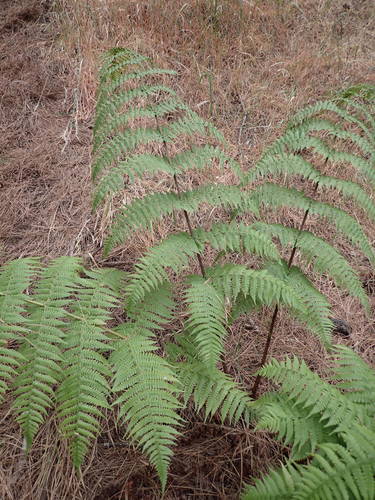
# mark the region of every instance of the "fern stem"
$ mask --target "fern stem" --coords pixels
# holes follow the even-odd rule
[[[191,223],[188,212],[185,210],[183,210],[184,215],[189,232],[190,236],[195,240]],[[202,276],[206,279],[206,275],[205,270],[203,263],[201,254],[197,252],[197,258]],[[174,174],[174,182],[178,196],[182,195],[181,194],[180,188],[178,182],[177,176],[178,175]]]
[[[167,143],[162,134],[157,115],[155,115],[155,119],[158,131],[162,139],[165,159],[169,162],[169,159]],[[196,241],[193,232],[193,230],[189,215],[187,211],[183,210],[184,217],[187,225],[190,236]],[[206,280],[206,275],[201,254],[197,252],[197,258],[200,269],[202,275]],[[181,197],[181,192],[176,172],[173,176],[175,188],[178,196]]]
[[[123,339],[128,340],[129,337],[121,334],[112,329],[108,328],[105,328],[104,331],[111,334],[115,335],[115,336]],[[65,310],[65,312],[66,316],[70,317],[79,321],[84,322],[86,318],[76,315]],[[32,299],[24,299],[25,302],[36,305],[40,307],[45,307],[46,304]],[[6,296],[6,293],[0,292],[0,296]]]
[[[265,365],[268,355],[271,343],[273,333],[277,320],[278,313],[279,309],[276,304],[273,314],[269,329],[265,346],[263,352],[260,367],[261,368]],[[299,233],[296,239],[287,264],[289,270],[291,267],[296,253],[298,242],[299,236],[303,230],[307,219],[309,214],[310,208],[307,208],[305,212],[299,228]],[[259,373],[255,380],[252,390],[251,395],[253,399],[257,399],[258,392],[262,377]],[[314,189],[314,195],[319,187],[319,182],[316,182]],[[327,157],[324,163],[327,163],[328,159]]]

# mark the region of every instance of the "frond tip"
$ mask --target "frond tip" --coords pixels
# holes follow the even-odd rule
[[[181,407],[177,397],[178,381],[167,362],[153,353],[157,348],[150,338],[145,337],[143,329],[140,334],[135,324],[134,329],[130,326],[122,331],[130,336],[129,340],[119,342],[115,347],[110,359],[115,374],[114,377],[113,390],[118,396],[115,402],[119,407],[119,418],[127,424],[127,432],[141,447],[157,470],[164,491],[166,483],[168,467],[172,453],[171,448],[180,432],[175,428],[181,425],[181,418],[176,411]]]

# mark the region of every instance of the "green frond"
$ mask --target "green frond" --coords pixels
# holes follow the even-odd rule
[[[112,226],[110,235],[105,242],[104,249],[106,255],[117,245],[127,240],[133,232],[142,228],[152,228],[152,223],[165,216],[170,215],[177,211],[196,212],[203,203],[213,206],[220,206],[231,208],[246,207],[247,212],[259,213],[256,201],[249,197],[246,199],[245,194],[240,191],[238,187],[218,184],[214,185],[201,186],[194,190],[180,193],[154,193],[139,199],[135,199],[132,203],[124,207],[118,214]]]
[[[255,480],[255,485],[247,485],[241,497],[241,500],[291,500],[300,479],[302,467],[301,465],[288,463],[277,469],[271,469],[267,476]]]
[[[269,432],[277,434],[277,438],[286,445],[291,447],[290,460],[301,460],[305,459],[313,454],[320,443],[329,442],[337,442],[337,436],[332,432],[333,428],[327,429],[320,421],[320,415],[309,415],[309,410],[305,408],[294,399],[290,399],[282,394],[276,393],[267,393],[254,403],[254,409],[259,411],[260,417],[257,423],[256,430],[268,430]]]
[[[184,110],[188,110],[187,106],[175,98],[167,100],[159,104],[151,105],[149,104],[143,107],[139,107],[131,108],[126,112],[112,116],[109,116],[107,120],[98,128],[96,130],[93,147],[93,151],[96,152],[103,141],[110,135],[133,120],[144,117],[154,118],[178,111]]]
[[[221,166],[228,166],[235,174],[239,179],[242,175],[241,168],[239,164],[218,147],[207,145],[195,146],[176,155],[170,158],[170,162],[175,169],[175,173],[181,172],[193,168],[198,169],[202,169],[206,167],[208,163],[216,159],[218,160]]]
[[[145,256],[140,259],[135,266],[134,271],[130,278],[129,283],[126,288],[126,294],[129,307],[144,299],[146,293],[150,292],[158,288],[162,282],[169,281],[166,269],[170,268],[176,273],[178,273],[187,266],[190,258],[200,252],[201,248],[187,233],[178,233],[171,235],[156,246],[150,249]]]
[[[331,344],[331,334],[333,327],[332,321],[329,319],[331,314],[329,303],[324,295],[317,290],[306,276],[302,272],[298,267],[294,266],[288,268],[286,261],[277,263],[267,266],[267,271],[285,281],[287,285],[294,289],[298,294],[305,307],[302,309],[296,309],[291,311],[297,318],[307,325],[312,332],[316,334],[323,344],[328,348]]]
[[[145,294],[141,302],[132,303],[130,300],[127,308],[127,316],[137,324],[137,327],[149,330],[158,330],[162,328],[162,326],[170,322],[173,318],[173,311],[176,305],[172,297],[172,289],[170,281],[163,282],[155,289]]]
[[[268,176],[276,175],[291,176],[300,176],[306,179],[319,184],[319,188],[331,188],[335,189],[345,197],[354,199],[370,218],[375,219],[375,205],[371,199],[363,189],[356,183],[329,176],[323,175],[306,160],[302,157],[297,155],[284,153],[284,154],[273,155],[267,156],[260,161],[255,168],[250,171],[244,178],[244,184]],[[373,167],[369,165],[368,167],[371,171],[375,180],[375,176]],[[366,164],[366,162],[360,158],[355,156],[355,159]]]
[[[65,332],[64,334],[66,312],[64,308],[68,307],[72,302],[71,296],[77,288],[78,276],[81,266],[78,259],[70,257],[61,257],[56,259],[40,273],[40,279],[37,283],[32,298],[29,302],[28,309],[29,314],[27,326],[30,331],[24,338],[22,347],[20,351],[24,359],[18,368],[18,375],[15,382],[16,388],[16,397],[13,407],[17,414],[17,419],[23,430],[29,448],[40,425],[43,421],[49,408],[54,404],[54,395],[53,386],[57,385],[61,378],[61,372],[62,350],[64,346]]]
[[[255,178],[264,172],[265,174],[269,168],[271,173],[278,170],[282,173],[297,173],[298,169],[298,161],[289,156],[292,153],[297,153],[306,148],[311,148],[314,152],[319,154],[325,159],[337,164],[342,163],[347,163],[354,167],[360,175],[368,179],[375,184],[374,162],[352,153],[331,148],[325,141],[317,137],[311,136],[304,134],[294,133],[294,129],[287,133],[289,138],[286,145],[282,140],[280,144],[276,141],[269,152],[263,156],[257,165],[254,171]],[[321,175],[316,177],[315,172],[311,171],[302,156],[297,156],[300,160],[300,166],[303,171],[307,170],[310,179],[319,182],[321,177],[325,177]],[[275,163],[277,157],[282,163],[279,168]],[[291,163],[289,166],[288,160],[284,162],[285,155]],[[249,174],[251,181],[252,170]],[[284,150],[287,145],[287,152]]]
[[[126,288],[126,294],[128,298],[128,305],[135,304],[143,300],[146,293],[156,289],[164,282],[168,280],[167,268],[171,268],[176,273],[187,267],[190,258],[203,250],[205,241],[212,241],[214,248],[229,250],[236,248],[240,251],[246,250],[259,255],[279,259],[278,253],[270,240],[258,233],[250,231],[244,226],[239,226],[239,234],[240,240],[236,239],[234,226],[221,240],[219,233],[226,228],[219,225],[213,228],[213,232],[200,230],[193,232],[193,238],[185,233],[172,234],[159,244],[148,251],[137,263]],[[265,271],[257,279],[262,280],[265,276],[272,281],[272,277]],[[269,289],[265,287],[264,294],[271,293]],[[252,296],[252,292],[246,289],[246,295]],[[253,271],[242,268],[250,273],[259,271]],[[263,287],[260,285],[260,295]],[[250,280],[250,275],[246,280]],[[232,297],[234,301],[236,297]]]
[[[218,411],[223,424],[227,420],[232,423],[237,423],[241,417],[248,423],[252,414],[252,401],[247,392],[241,389],[238,384],[231,379],[232,378],[215,367],[209,366],[203,361],[190,359],[189,361],[176,363],[176,369],[184,388],[184,396],[185,404],[192,396],[197,411],[203,410],[206,419],[212,418]]]
[[[364,457],[362,456],[354,455],[341,445],[333,443],[326,443],[321,445],[310,466],[305,468],[301,475],[300,482],[297,491],[294,495],[294,498],[310,500],[310,499],[325,500],[328,498],[336,500],[355,498],[359,500],[365,499],[370,500],[374,498],[375,490],[374,474],[375,470],[375,450],[372,446],[372,453]]]
[[[123,176],[127,175],[130,182],[134,182],[135,178],[141,178],[145,173],[150,174],[163,172],[172,175],[180,173],[181,171],[193,168],[202,169],[211,161],[218,159],[222,165],[227,164],[240,177],[240,171],[238,165],[217,147],[210,146],[206,145],[201,147],[193,147],[189,150],[185,151],[170,158],[166,158],[149,154],[136,154],[131,156],[108,171],[99,181],[96,191],[93,204],[95,209],[99,205],[108,194],[121,191],[125,187]]]
[[[320,419],[324,427],[350,428],[351,424],[361,418],[364,418],[364,413],[359,406],[352,402],[342,394],[338,388],[324,381],[315,373],[310,370],[304,361],[294,357],[281,362],[274,359],[259,370],[259,374],[270,379],[281,385],[280,392],[288,397],[291,401],[296,401],[307,410],[309,416],[320,415]]]
[[[213,225],[210,230],[206,231],[199,229],[193,231],[194,239],[202,243],[209,243],[215,249],[220,251],[229,252],[248,253],[257,255],[265,259],[276,261],[280,260],[280,255],[276,247],[269,236],[249,226],[242,224],[236,224],[232,222],[228,224],[224,223],[218,223]]]
[[[100,102],[96,110],[95,120],[93,129],[94,137],[99,130],[104,126],[107,119],[109,117],[115,116],[120,108],[126,104],[130,103],[134,100],[140,98],[145,98],[151,96],[159,96],[160,94],[164,94],[175,97],[177,93],[165,85],[142,85],[142,86],[117,93],[111,96],[105,97],[102,102]]]
[[[294,310],[302,309],[305,307],[299,296],[284,280],[274,276],[266,270],[253,270],[241,265],[231,264],[227,264],[223,266],[216,266],[207,270],[209,276],[212,281],[214,287],[219,290],[234,303],[240,294],[246,297],[249,296],[255,304],[270,305],[277,304],[284,305]]]
[[[20,334],[25,332],[28,325],[25,317],[27,296],[25,293],[26,289],[31,285],[31,280],[38,270],[38,260],[31,258],[24,258],[9,262],[0,268],[0,399],[2,399],[2,395],[8,388],[8,382],[13,378],[20,363],[25,362],[25,360],[20,352],[11,346],[12,342],[20,341],[21,337]]]
[[[338,287],[344,288],[354,297],[358,298],[367,311],[369,311],[369,303],[368,298],[356,273],[341,254],[334,249],[331,245],[320,238],[307,231],[301,231],[278,224],[270,224],[258,222],[253,225],[256,229],[278,238],[282,246],[295,245],[307,263],[312,263],[315,271],[319,273],[325,273],[332,277]]]
[[[114,373],[113,390],[117,396],[115,403],[119,408],[119,419],[127,424],[127,434],[139,444],[157,470],[164,491],[166,483],[168,467],[172,453],[171,449],[179,433],[176,429],[182,422],[177,412],[180,407],[177,397],[179,391],[179,384],[171,368],[163,358],[155,354],[157,347],[150,338],[145,337],[143,330],[139,333],[136,326],[132,327],[128,324],[124,331],[118,330],[129,336],[128,340],[116,343],[110,358]]]
[[[361,357],[348,347],[343,345],[335,346],[335,352],[338,356],[334,370],[335,378],[338,382],[337,386],[344,390],[347,397],[352,401],[362,405],[368,410],[369,414],[375,416],[375,372],[368,364],[363,361]]]
[[[127,48],[115,47],[105,52],[102,56],[102,64],[99,71],[100,79],[101,84],[107,79],[111,78],[113,72],[118,72],[119,68],[123,69],[125,67],[131,65],[138,65],[145,62],[150,61],[148,57],[141,55]]]
[[[224,349],[223,343],[227,333],[225,326],[226,322],[225,297],[208,282],[201,278],[195,276],[185,294],[185,300],[189,317],[185,323],[185,327],[189,330],[191,336],[194,340],[200,359],[209,367],[214,367],[219,360]]]
[[[352,131],[348,131],[335,124],[328,120],[319,118],[313,118],[300,125],[287,130],[280,138],[276,139],[269,148],[267,148],[264,155],[267,156],[274,153],[280,153],[285,152],[285,147],[290,151],[296,151],[300,150],[304,140],[307,140],[308,134],[311,132],[324,132],[328,134],[328,136],[334,139],[341,139],[345,141],[350,141],[362,150],[363,154],[368,154],[373,155],[375,152],[374,146],[364,137]]]
[[[366,134],[370,141],[374,143],[374,131],[371,131],[366,125],[366,123],[359,119],[351,113],[334,103],[334,102],[330,100],[328,101],[321,101],[304,108],[298,112],[290,119],[289,124],[290,127],[294,127],[297,125],[303,124],[314,116],[326,111],[332,112],[345,121],[356,125]]]
[[[261,480],[257,480],[254,486],[248,486],[241,500],[282,499],[311,500],[349,500],[353,498],[359,500],[365,499],[370,500],[374,497],[375,492],[373,475],[375,468],[375,452],[373,447],[372,455],[365,457],[360,457],[353,455],[340,445],[335,443],[325,443],[320,446],[311,464],[307,466],[300,466],[296,464],[289,464],[273,471]]]
[[[369,242],[360,224],[351,216],[343,210],[325,203],[314,200],[308,197],[296,189],[284,187],[271,183],[266,183],[254,189],[252,196],[257,205],[263,204],[277,208],[282,206],[286,206],[303,210],[309,210],[309,213],[321,216],[326,218],[335,225],[338,230],[355,245],[359,247],[369,260],[375,265],[375,253],[373,247]]]
[[[375,85],[368,83],[362,83],[358,84],[355,84],[336,92],[333,96],[334,99],[338,101],[339,104],[343,102],[345,104],[347,100],[351,100],[355,98],[358,98],[373,102],[372,101],[375,96]]]
[[[118,284],[113,280],[114,286],[107,286],[112,283],[108,278],[106,270],[89,271],[89,276],[79,279],[80,288],[72,307],[72,313],[80,317],[71,321],[65,337],[65,349],[62,362],[63,372],[63,379],[57,393],[58,413],[61,420],[60,427],[69,442],[74,467],[80,467],[87,452],[90,443],[98,434],[100,427],[100,420],[103,416],[101,408],[108,408],[107,400],[110,390],[107,379],[111,376],[111,370],[108,362],[103,354],[112,348],[107,343],[107,336],[103,333],[106,323],[111,319],[110,309],[116,306],[119,300],[118,291]]]

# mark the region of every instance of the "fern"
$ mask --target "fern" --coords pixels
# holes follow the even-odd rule
[[[177,344],[171,344],[167,345],[167,351],[183,387],[185,405],[192,397],[197,411],[203,410],[207,420],[220,411],[220,417],[223,422],[227,420],[232,424],[237,422],[241,418],[248,423],[252,415],[252,402],[247,392],[241,389],[238,384],[227,375],[214,366],[208,365],[205,359],[200,354],[195,337],[188,329],[187,331],[177,337]],[[185,361],[180,360],[185,357]]]
[[[107,345],[107,336],[103,333],[106,323],[112,318],[108,310],[116,305],[118,301],[116,290],[113,286],[116,282],[111,271],[110,280],[106,280],[106,270],[87,273],[88,277],[79,279],[80,288],[72,312],[80,318],[71,322],[69,330],[65,337],[65,349],[63,357],[64,378],[57,393],[58,409],[58,414],[61,420],[61,429],[70,442],[73,462],[77,468],[81,465],[88,449],[89,439],[95,438],[100,429],[100,418],[104,416],[99,408],[109,408],[107,401],[110,391],[108,379],[111,375],[111,370],[104,353],[112,348]]]
[[[348,379],[345,383],[334,386],[320,378],[309,369],[305,363],[295,358],[281,362],[274,360],[260,370],[262,374],[281,385],[277,393],[263,396],[256,404],[256,410],[260,416],[258,427],[277,433],[279,439],[287,445],[293,445],[290,459],[285,466],[272,471],[261,480],[257,480],[254,486],[248,486],[242,498],[248,500],[255,498],[311,498],[322,499],[363,498],[372,499],[375,493],[375,451],[373,445],[375,434],[373,387],[367,385],[365,378],[374,379],[375,372],[357,355],[347,347],[337,346],[334,351],[338,355],[337,366],[334,370],[334,379],[342,375]],[[296,460],[312,457],[308,465],[297,465]],[[351,396],[359,391],[360,396],[359,400]]]
[[[120,342],[114,346],[114,351],[111,357],[111,363],[115,372],[113,391],[120,394],[115,403],[120,406],[119,417],[127,423],[127,433],[140,444],[143,450],[149,456],[151,463],[156,467],[164,490],[166,482],[168,465],[172,454],[171,447],[175,441],[178,432],[175,428],[180,425],[181,419],[176,412],[180,405],[177,398],[178,390],[177,380],[168,364],[159,356],[154,353],[156,347],[152,340],[145,335],[143,329],[138,332],[136,324],[132,326],[127,326],[119,331],[130,337],[127,342]]]
[[[242,192],[236,186],[213,185],[202,186],[194,190],[185,192],[180,194],[170,193],[155,193],[136,200],[121,211],[117,217],[113,225],[111,235],[108,239],[104,248],[106,254],[116,245],[127,239],[132,232],[141,228],[147,228],[151,227],[152,223],[164,216],[173,214],[176,210],[185,211],[188,213],[196,212],[202,203],[215,206],[222,206],[233,209],[246,206],[246,211],[258,213],[257,205],[250,199],[245,200]]]
[[[0,378],[0,395],[2,396],[8,387],[7,383],[16,374],[16,370],[25,359],[17,349],[12,348],[12,344],[20,340],[20,334],[29,331],[24,316],[27,296],[24,292],[31,284],[31,279],[38,269],[38,262],[34,259],[18,259],[2,267],[0,274]]]
[[[307,231],[299,231],[295,229],[286,227],[280,224],[268,224],[259,222],[254,224],[255,228],[268,234],[277,237],[283,246],[290,245],[295,245],[307,263],[312,263],[316,272],[329,274],[335,281],[338,287],[346,289],[353,297],[357,297],[368,311],[369,309],[369,301],[360,281],[355,272],[345,259],[330,245],[326,242]]]
[[[357,245],[368,258],[371,263],[375,263],[375,254],[373,249],[362,229],[361,225],[352,217],[344,211],[325,203],[312,200],[296,189],[283,187],[276,184],[266,183],[254,190],[254,194],[252,196],[265,204],[276,208],[283,206],[287,206],[304,210],[309,210],[310,213],[319,215],[325,217],[335,224],[337,229],[350,240],[353,244]]]
[[[42,273],[34,293],[35,303],[29,303],[29,316],[27,324],[31,332],[26,336],[20,351],[24,359],[18,370],[18,375],[15,381],[16,389],[16,398],[13,406],[17,414],[17,420],[23,429],[26,440],[27,446],[30,447],[39,427],[47,413],[47,409],[53,406],[55,399],[53,387],[60,382],[62,374],[61,364],[64,341],[64,326],[65,308],[71,304],[71,297],[77,286],[77,274],[80,264],[76,259],[62,257],[54,262],[47,268]]]
[[[14,390],[13,408],[29,448],[46,416],[56,408],[59,430],[68,442],[74,466],[80,468],[106,414],[114,408],[125,433],[142,449],[156,469],[164,491],[171,457],[182,423],[181,411],[189,402],[208,419],[216,415],[234,425],[241,419],[248,424],[255,411],[265,411],[257,426],[273,431],[293,450],[288,464],[249,490],[249,495],[292,498],[335,498],[336,491],[370,499],[373,452],[365,441],[366,430],[373,436],[374,398],[369,394],[373,378],[371,370],[352,353],[339,348],[334,354],[340,359],[333,384],[326,383],[296,359],[283,363],[274,362],[260,370],[258,376],[270,377],[282,386],[278,394],[267,395],[255,404],[242,386],[223,371],[228,323],[258,307],[275,307],[262,360],[266,359],[279,308],[285,307],[329,347],[331,328],[329,303],[298,266],[292,264],[297,252],[317,272],[326,274],[369,309],[369,304],[356,273],[335,248],[303,228],[309,213],[327,219],[374,264],[375,254],[359,222],[343,210],[314,199],[295,189],[274,183],[273,175],[288,179],[300,176],[315,183],[317,189],[334,189],[352,200],[374,220],[375,209],[368,186],[362,186],[363,180],[375,183],[373,164],[375,156],[373,110],[358,91],[309,107],[294,118],[283,136],[270,147],[252,171],[244,173],[238,163],[225,152],[226,142],[219,131],[178,99],[175,92],[163,81],[175,72],[153,67],[148,59],[127,49],[115,48],[105,54],[99,76],[94,135],[92,175],[95,184],[94,207],[125,190],[127,185],[160,174],[169,182],[166,192],[150,193],[117,209],[104,246],[105,253],[131,239],[137,231],[148,229],[163,218],[181,214],[187,231],[172,232],[135,262],[129,274],[109,269],[86,270],[77,258],[63,257],[43,266],[38,259],[21,259],[3,266],[0,273],[0,392]],[[186,189],[181,181],[192,169],[204,171],[210,165],[230,172],[237,185],[230,186],[213,183]],[[293,207],[305,211],[299,229],[262,222],[263,207]],[[348,181],[324,174],[312,163],[318,154],[334,165],[349,164],[357,171],[356,179]],[[200,208],[204,206],[229,210],[226,221],[194,228],[194,220],[201,221]],[[174,276],[191,272],[191,259],[197,259],[201,275],[183,277],[175,291]],[[230,262],[233,254],[250,255],[256,269]],[[280,247],[293,246],[287,263],[281,258]],[[125,321],[120,322],[114,310],[124,306]],[[164,346],[166,324],[172,341]],[[299,459],[310,460],[306,466],[294,463]],[[256,398],[258,381],[252,392]],[[173,329],[183,332],[174,336]],[[312,152],[306,160],[306,149]]]

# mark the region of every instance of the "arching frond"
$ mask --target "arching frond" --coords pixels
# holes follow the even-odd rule
[[[167,114],[179,111],[184,111],[188,110],[187,106],[176,98],[166,100],[159,104],[151,105],[149,104],[143,107],[133,107],[123,113],[112,116],[110,115],[96,131],[93,147],[93,151],[96,152],[101,145],[103,141],[116,131],[127,125],[132,121],[141,118],[157,118]]]
[[[363,189],[357,183],[321,174],[314,166],[302,157],[294,154],[286,154],[284,153],[267,156],[260,161],[255,168],[250,171],[244,179],[244,184],[253,181],[261,177],[263,178],[269,175],[300,176],[313,182],[319,183],[319,188],[331,188],[335,189],[346,197],[354,199],[370,218],[375,219],[375,204]],[[373,174],[374,170],[372,165],[368,165],[365,161],[358,157],[355,157],[359,162],[364,164]]]
[[[308,139],[306,138],[310,132],[325,132],[334,139],[340,139],[351,142],[361,149],[363,153],[373,155],[375,152],[374,146],[364,137],[355,132],[346,130],[328,120],[320,118],[312,118],[305,123],[287,130],[281,137],[275,140],[270,147],[266,149],[265,154],[267,156],[271,154],[285,152],[285,148],[290,151],[297,151],[303,149],[303,141]]]
[[[282,394],[276,393],[267,393],[254,404],[254,410],[260,407],[260,417],[257,423],[256,430],[262,429],[277,434],[277,438],[286,445],[291,447],[290,460],[302,460],[307,458],[315,452],[320,443],[331,442],[338,442],[338,437],[333,433],[334,427],[327,428],[322,425],[319,415],[309,415],[310,411],[302,406],[296,399],[286,397]]]
[[[208,365],[203,361],[190,359],[189,361],[177,363],[176,367],[180,379],[184,388],[184,398],[186,403],[192,397],[197,411],[203,410],[206,418],[210,418],[218,412],[223,423],[227,420],[232,423],[236,423],[241,417],[247,422],[249,422],[252,412],[251,406],[252,402],[246,391],[242,390],[230,377],[214,367]]]
[[[244,195],[236,186],[216,185],[208,185],[206,186],[201,186],[195,190],[183,192],[179,194],[175,193],[155,193],[135,200],[120,211],[111,229],[111,233],[105,244],[104,250],[106,254],[115,246],[128,238],[131,233],[141,228],[150,228],[152,223],[164,216],[173,214],[177,210],[184,210],[189,213],[197,211],[199,207],[203,203],[214,206],[222,206],[230,208],[234,208],[246,206],[246,211],[255,213],[259,212],[256,202],[250,198],[245,202]]]
[[[257,270],[249,269],[243,265],[229,264],[222,266],[216,266],[208,270],[209,275],[215,288],[221,291],[234,303],[240,294],[250,297],[254,303],[263,305],[282,304],[293,309],[299,310],[304,308],[304,304],[300,299],[299,295],[281,279],[274,276],[266,270]]]
[[[280,260],[279,252],[269,236],[260,231],[256,230],[250,226],[232,223],[228,224],[218,223],[213,225],[209,231],[205,231],[198,229],[193,232],[195,240],[204,243],[208,242],[215,249],[220,251],[229,252],[247,253],[254,254],[269,260],[276,261]]]
[[[259,370],[260,374],[271,379],[281,385],[280,389],[281,393],[287,395],[288,398],[296,401],[305,408],[309,412],[309,416],[316,415],[320,415],[320,419],[325,427],[330,427],[334,426],[340,429],[348,428],[354,422],[366,416],[359,406],[353,403],[341,393],[339,389],[322,380],[318,375],[310,370],[304,361],[295,357],[281,362],[274,359],[267,365]]]
[[[290,127],[294,127],[305,122],[314,116],[326,111],[332,112],[345,121],[357,125],[367,136],[372,143],[375,143],[374,131],[370,130],[364,121],[355,116],[344,108],[339,106],[331,100],[326,101],[320,101],[304,108],[298,112],[290,119],[289,124]]]
[[[334,379],[338,381],[338,387],[346,391],[346,397],[355,402],[364,406],[371,416],[375,416],[375,372],[368,364],[363,361],[361,357],[345,345],[340,345],[335,347],[335,352],[338,356],[334,372],[335,376]]]
[[[9,262],[0,269],[0,399],[8,387],[8,381],[12,379],[21,363],[26,363],[25,359],[19,351],[11,346],[11,342],[16,342],[21,340],[21,334],[29,331],[27,321],[25,317],[27,296],[25,293],[26,289],[31,285],[32,276],[38,272],[38,260],[31,258],[24,258]]]
[[[302,256],[308,263],[312,263],[316,272],[321,273],[326,273],[333,278],[338,287],[346,289],[353,297],[357,297],[365,308],[369,311],[369,301],[360,281],[355,272],[342,255],[334,249],[331,245],[307,231],[301,231],[278,224],[268,224],[259,222],[254,224],[255,228],[278,238],[280,242],[283,246],[290,245],[296,245]]]
[[[326,218],[335,225],[338,230],[354,244],[358,246],[370,261],[375,264],[375,253],[373,247],[369,242],[367,237],[364,233],[360,224],[352,217],[344,211],[329,204],[320,202],[312,199],[306,196],[295,188],[288,188],[271,183],[265,183],[254,190],[253,196],[258,204],[262,203],[271,206],[275,208],[283,206],[287,206],[304,210],[309,210],[309,213],[318,215]]]
[[[332,321],[330,319],[330,306],[325,296],[317,290],[306,276],[302,272],[298,267],[293,266],[289,269],[285,261],[268,265],[267,268],[268,272],[284,280],[291,288],[295,290],[304,304],[304,309],[292,309],[292,313],[300,320],[308,326],[310,330],[315,333],[325,346],[330,346],[331,342],[331,334],[333,327]]]
[[[206,363],[208,367],[214,367],[218,361],[224,349],[223,342],[227,333],[225,326],[226,321],[225,308],[225,297],[219,292],[208,282],[201,278],[195,276],[185,294],[185,300],[187,304],[187,310],[189,317],[184,326],[189,330],[190,334],[193,339],[197,349],[200,359]]]
[[[116,280],[111,271],[111,280],[107,279],[106,270],[100,271],[91,271],[87,277],[80,278],[79,282],[80,288],[77,293],[77,299],[73,304],[72,311],[79,319],[73,319],[70,323],[65,339],[65,349],[62,362],[63,370],[63,379],[57,393],[58,409],[58,414],[61,420],[60,428],[69,441],[73,463],[76,467],[80,467],[87,452],[91,440],[97,436],[100,428],[100,420],[103,416],[102,409],[109,407],[107,400],[110,390],[108,379],[111,375],[109,364],[103,353],[112,349],[107,343],[107,336],[102,332],[106,324],[111,318],[110,309],[118,304],[119,298],[116,288]],[[120,280],[122,274],[118,272]]]
[[[119,408],[119,419],[127,424],[126,433],[139,444],[157,470],[163,489],[165,489],[168,467],[172,453],[171,449],[179,433],[176,428],[181,424],[181,418],[176,411],[181,407],[177,398],[178,392],[178,382],[171,368],[163,358],[155,354],[157,347],[151,339],[144,335],[144,331],[137,331],[137,326],[129,324],[119,331],[128,336],[128,340],[116,343],[110,358],[114,373],[113,391],[118,395],[115,403]]]
[[[28,306],[29,316],[27,326],[30,331],[24,339],[21,351],[24,360],[18,368],[18,375],[15,382],[17,396],[14,402],[13,407],[17,414],[17,419],[23,430],[29,448],[33,439],[49,408],[53,405],[55,398],[53,388],[61,380],[61,368],[62,352],[65,336],[64,330],[65,324],[63,320],[66,316],[65,307],[71,304],[71,297],[77,287],[78,276],[77,272],[80,268],[79,260],[68,257],[61,257],[52,262],[50,266],[44,269],[36,286],[32,301]]]
[[[176,305],[172,297],[172,289],[170,281],[166,281],[160,284],[157,288],[145,294],[141,302],[134,302],[129,301],[127,311],[127,316],[133,321],[137,323],[137,328],[143,328],[149,330],[160,330],[162,327],[173,319],[173,311]]]
[[[199,252],[201,248],[194,239],[185,233],[170,234],[170,236],[157,246],[148,251],[148,253],[137,262],[133,273],[126,288],[126,293],[128,300],[129,307],[133,307],[132,304],[142,301],[146,294],[158,288],[160,284],[168,280],[168,275],[165,269],[170,268],[177,273],[186,267],[191,257]]]
[[[141,178],[144,173],[150,174],[163,172],[172,175],[179,173],[184,170],[195,168],[200,169],[206,167],[208,163],[216,159],[223,165],[228,165],[240,177],[239,166],[217,147],[209,146],[203,146],[201,147],[194,147],[170,158],[165,158],[160,156],[148,154],[136,154],[131,156],[124,161],[120,162],[103,176],[98,184],[93,203],[95,208],[99,205],[108,194],[121,191],[124,187],[124,175],[129,176],[129,182],[133,182],[136,177]]]

